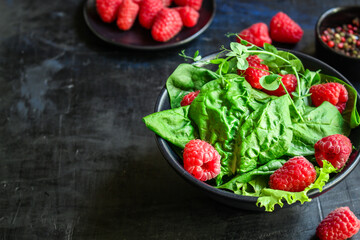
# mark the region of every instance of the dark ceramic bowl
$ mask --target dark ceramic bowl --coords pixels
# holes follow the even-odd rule
[[[162,138],[156,135],[156,141],[161,152],[172,168],[182,177],[187,181],[214,199],[220,202],[230,206],[246,210],[264,211],[264,208],[260,208],[256,206],[257,197],[244,196],[238,195],[228,191],[218,189],[196,179],[184,169],[182,160],[176,153],[177,148],[173,145]],[[309,192],[308,196],[314,198],[328,191],[343,180],[351,173],[360,161],[360,156],[357,150],[357,152],[351,156],[348,162],[342,171],[334,176],[324,187],[322,192],[315,190]],[[315,70],[322,69],[322,73],[337,77],[352,86],[350,82],[346,78],[333,68],[321,61],[312,57],[299,52],[289,51],[294,54],[302,61],[305,68],[315,71]],[[166,88],[163,88],[157,100],[155,107],[155,112],[170,109],[169,97]],[[354,146],[359,150],[360,142],[360,129],[359,127],[352,130],[350,138]],[[205,57],[205,59],[211,59],[215,57],[217,53]],[[357,109],[360,109],[359,95],[357,101]],[[284,204],[284,208],[290,205]],[[279,209],[278,205],[275,209]],[[208,67],[209,65],[203,66]]]
[[[360,68],[360,58],[352,57],[346,55],[329,47],[328,45],[321,40],[321,35],[325,29],[330,28],[335,28],[344,24],[350,24],[355,17],[360,18],[360,6],[343,6],[341,7],[331,8],[322,14],[317,21],[315,29],[316,47],[317,57],[332,66],[336,69],[340,71],[352,82],[359,81],[360,77],[360,71],[357,70]]]

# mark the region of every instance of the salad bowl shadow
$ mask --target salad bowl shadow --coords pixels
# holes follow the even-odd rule
[[[156,136],[156,142],[163,156],[174,170],[178,174],[189,183],[215,200],[226,205],[240,209],[254,211],[264,211],[266,210],[255,205],[256,204],[258,197],[246,196],[238,195],[229,191],[218,189],[204,182],[198,180],[184,169],[182,160],[179,156],[179,149],[164,139],[157,135]],[[346,165],[342,170],[342,171],[334,175],[326,184],[321,192],[318,189],[309,191],[308,195],[311,199],[317,197],[325,193],[333,188],[342,181],[353,171],[360,161],[360,156],[359,152],[360,144],[360,126],[351,131],[349,138],[357,150],[350,157]],[[302,61],[305,68],[314,71],[321,69],[321,72],[325,74],[334,76],[353,86],[345,77],[333,68],[325,63],[311,56],[296,51],[280,49],[283,50],[288,51],[297,56]],[[164,111],[162,110],[170,109],[170,99],[165,86],[161,91],[155,105],[155,112]],[[205,60],[209,60],[215,58],[219,53],[214,53],[202,59]],[[299,205],[299,201],[289,206],[286,202],[282,208],[286,208],[295,205]],[[357,94],[357,109],[360,110],[359,94]],[[209,68],[209,65],[205,65],[194,63],[198,66]],[[277,205],[274,210],[278,210],[281,208]]]

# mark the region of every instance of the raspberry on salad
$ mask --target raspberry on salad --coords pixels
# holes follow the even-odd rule
[[[200,90],[196,90],[198,91],[187,93],[189,94],[185,95],[180,103],[181,107],[182,106],[190,105],[195,98],[197,97],[200,92]]]
[[[298,192],[302,191],[312,183],[316,180],[316,171],[314,167],[305,157],[301,156],[297,156],[290,159],[280,168],[275,171],[270,177],[269,184],[270,188],[280,190],[294,192]]]
[[[339,169],[343,167],[349,158],[352,151],[352,144],[349,138],[343,135],[339,134],[335,134],[323,138],[318,141],[314,146],[315,150],[315,156],[316,160],[320,167],[324,166],[322,160],[326,160],[329,162],[337,169]]]
[[[103,21],[107,23],[114,22],[117,17],[119,7],[121,4],[123,0],[96,0],[96,9],[99,15],[102,20]]]
[[[293,74],[280,75],[282,74],[279,75],[282,76],[281,80],[284,85],[286,89],[290,95],[291,97],[291,93],[295,91],[297,86],[297,79],[295,75]],[[262,90],[265,92],[270,95],[278,96],[282,96],[286,94],[286,92],[283,86],[281,84],[278,89],[272,91],[264,89]]]
[[[327,83],[315,85],[310,88],[311,98],[312,102],[314,106],[319,106],[325,101],[327,101],[334,105],[339,111],[341,113],[342,113],[346,106],[346,104],[348,100],[348,93],[346,89],[342,84],[334,82],[329,82],[331,83]]]
[[[256,55],[252,55],[246,58],[249,64],[249,67],[245,70],[238,70],[238,75],[243,75],[249,84],[254,88],[258,89],[262,89],[263,88],[260,83],[259,81],[262,76],[270,75],[268,65],[261,64],[262,59],[261,59]]]
[[[194,140],[190,140],[185,146],[183,154],[184,168],[197,179],[201,181],[206,181],[211,179],[217,176],[220,172],[220,157],[219,153],[215,150],[213,146],[206,142],[198,139]]]
[[[316,232],[317,237],[321,240],[344,240],[350,238],[358,232],[360,228],[360,221],[351,210],[347,207],[341,207],[334,210],[325,217],[317,227]]]
[[[269,35],[269,31],[267,26],[264,22],[260,22],[252,25],[250,27],[243,30],[238,34],[241,38],[259,47],[263,47],[264,43],[269,43],[271,45],[272,41]],[[237,38],[237,42],[241,43],[241,39]]]
[[[293,20],[286,14],[282,12],[279,12],[271,19],[270,24],[270,37],[275,41],[283,43],[296,43],[300,41],[303,35],[303,31],[301,27]]]

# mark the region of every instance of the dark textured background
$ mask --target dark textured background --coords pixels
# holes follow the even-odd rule
[[[178,176],[164,160],[155,143],[154,134],[145,128],[141,118],[152,112],[158,94],[165,83],[167,76],[184,60],[177,55],[184,48],[189,54],[198,50],[204,55],[214,52],[223,44],[227,45],[230,40],[223,35],[228,32],[236,32],[258,21],[269,23],[271,17],[279,11],[284,11],[304,28],[304,36],[300,43],[291,48],[315,56],[314,25],[321,12],[333,6],[359,4],[360,1],[283,1],[217,0],[216,17],[208,30],[195,40],[181,47],[155,52],[134,51],[106,44],[93,35],[84,22],[82,12],[84,1],[78,0],[47,1],[37,0],[1,0],[0,5],[0,229],[0,239],[217,239],[314,239],[315,228],[322,218],[335,208],[341,206],[349,206],[360,218],[360,165],[356,168],[348,178],[329,192],[307,204],[269,214],[243,211],[219,204],[195,189]],[[351,79],[359,91],[360,87],[358,79]],[[352,239],[360,239],[359,234]]]

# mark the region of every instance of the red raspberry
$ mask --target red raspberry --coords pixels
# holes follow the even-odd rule
[[[351,210],[347,207],[340,207],[333,211],[323,219],[316,229],[316,233],[317,237],[321,240],[344,240],[349,238],[356,234],[359,230],[360,226],[360,221]]]
[[[164,7],[169,7],[171,5],[172,1],[173,0],[162,0]]]
[[[190,105],[193,101],[198,95],[200,92],[200,90],[193,92],[191,92],[183,97],[183,98],[180,104],[182,106]]]
[[[295,75],[291,74],[282,75],[280,74],[282,76],[281,80],[291,97],[292,96],[291,93],[295,91],[297,86],[297,80]],[[286,92],[282,85],[280,85],[279,88],[273,91],[268,91],[270,90],[263,89],[263,91],[270,95],[278,96],[282,96],[286,94]]]
[[[239,33],[239,37],[257,46],[262,47],[263,47],[264,43],[268,43],[271,44],[272,42],[271,37],[270,39],[268,28],[266,24],[262,22],[261,22],[251,25],[250,27],[243,30]],[[238,38],[237,37],[237,42],[241,43],[240,39]]]
[[[123,0],[96,0],[96,8],[99,15],[102,20],[103,21],[108,23],[112,22],[116,19],[118,11],[118,9],[121,4]]]
[[[186,27],[192,27],[196,25],[198,21],[199,17],[199,13],[194,9],[193,8],[188,6],[183,6],[185,7],[179,7],[175,8],[179,13],[181,17],[183,24]]]
[[[245,70],[238,70],[238,75],[243,75],[253,88],[260,89],[264,88],[260,85],[259,81],[262,76],[270,75],[269,74],[269,69],[267,65],[261,64],[261,59],[256,55],[252,55],[246,58],[249,64],[249,67]]]
[[[123,3],[120,5],[118,14],[117,25],[121,30],[129,30],[133,25],[136,19],[137,15],[139,11],[139,5],[133,2],[133,0],[123,0]]]
[[[220,160],[220,156],[218,152],[214,149],[212,145],[204,141],[198,139],[196,140],[192,140],[188,142],[185,146],[183,154],[184,166],[185,170],[192,174],[196,178],[202,181],[206,181],[211,179],[217,176],[220,172],[220,166],[221,168]]]
[[[337,170],[343,167],[347,161],[352,151],[352,144],[349,138],[343,135],[339,134],[334,134],[336,135],[331,135],[323,138],[316,142],[314,146],[315,150],[315,157],[318,164],[322,168],[323,164],[322,160],[326,160],[330,162]]]
[[[193,8],[198,11],[199,10],[200,10],[202,4],[202,0],[174,0],[175,4],[179,5],[180,6],[189,6]]]
[[[165,42],[169,40],[177,34],[179,33],[183,25],[182,22],[180,15],[176,10],[169,8],[164,8],[157,15],[151,30],[151,33],[154,40],[162,42]]]
[[[300,41],[303,35],[303,31],[301,27],[287,15],[283,12],[279,12],[271,19],[270,24],[270,37],[275,41],[285,43],[296,43]]]
[[[339,83],[331,82],[332,83],[328,83],[315,85],[310,88],[311,98],[312,102],[315,107],[319,106],[325,101],[327,101],[334,105],[339,111],[341,114],[343,110],[344,110],[346,106],[346,102],[348,101],[348,93],[346,89],[343,85]]]
[[[312,183],[316,180],[316,171],[314,167],[305,157],[301,156],[297,156],[290,159],[280,168],[275,171],[270,177],[270,181],[269,182],[270,188],[275,189],[293,192],[298,192],[302,191]]]
[[[156,17],[156,16],[160,10],[164,7],[163,4],[162,0],[143,0],[141,4],[140,10],[139,13],[139,21],[140,25],[147,29],[151,29],[152,26]]]
[[[140,4],[141,4],[143,0],[134,0],[132,1],[140,6]]]

